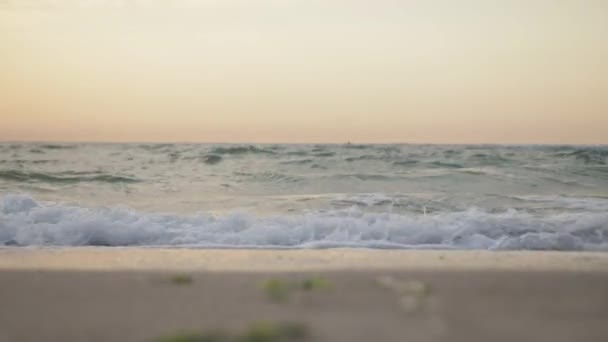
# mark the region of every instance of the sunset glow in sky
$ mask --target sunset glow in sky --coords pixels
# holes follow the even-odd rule
[[[427,1],[291,0],[193,0],[189,1],[133,0],[41,0],[0,0],[0,140],[73,141],[352,142],[488,143],[608,143],[608,1],[431,0]]]

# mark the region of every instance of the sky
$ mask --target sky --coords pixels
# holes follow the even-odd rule
[[[430,0],[291,0],[0,0],[0,141],[101,141],[264,142],[471,143],[511,143],[608,144],[608,1]]]

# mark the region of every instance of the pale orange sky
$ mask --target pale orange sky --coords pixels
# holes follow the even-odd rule
[[[0,141],[32,140],[45,141],[355,142],[488,143],[608,143],[608,1],[382,0],[254,0],[128,0],[13,0],[0,0]]]

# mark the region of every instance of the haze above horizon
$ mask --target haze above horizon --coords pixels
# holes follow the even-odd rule
[[[5,1],[0,4],[0,141],[192,142],[311,143],[417,143],[608,144],[608,1],[453,1],[263,0],[185,0],[170,2],[157,0]]]

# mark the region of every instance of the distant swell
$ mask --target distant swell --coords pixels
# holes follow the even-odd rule
[[[73,149],[77,147],[76,145],[68,144],[48,144],[44,145],[40,145],[41,148],[46,149],[56,150],[65,149]]]
[[[36,182],[59,183],[99,182],[106,183],[132,183],[139,182],[139,180],[134,178],[100,173],[81,173],[67,172],[54,174],[53,173],[28,172],[17,170],[0,170],[0,180],[20,182]]]
[[[86,208],[70,205],[40,202],[26,195],[5,195],[0,198],[0,246],[149,246],[245,248],[327,248],[336,247],[448,249],[569,250],[608,250],[608,213],[557,214],[541,217],[514,210],[498,213],[492,213],[473,208],[465,211],[436,213],[428,215],[406,215],[383,213],[366,213],[355,209],[260,217],[244,214],[234,213],[223,216],[145,213],[123,208]]]
[[[229,146],[215,147],[210,151],[214,154],[223,155],[227,155],[252,154],[273,154],[276,153],[270,150],[257,147],[255,146],[249,145],[247,146]]]
[[[222,157],[218,155],[208,155],[204,157],[203,156],[202,160],[204,163],[212,165],[220,163],[222,161]]]
[[[577,149],[573,151],[563,152],[559,152],[554,155],[561,157],[573,157],[577,160],[581,161],[585,164],[598,165],[604,165],[608,164],[608,150],[600,148],[589,148],[585,149]]]

